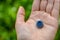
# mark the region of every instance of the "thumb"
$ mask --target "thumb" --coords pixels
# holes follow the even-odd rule
[[[16,21],[17,23],[24,22],[24,19],[25,11],[23,7],[19,7],[19,9],[17,15],[17,20]]]

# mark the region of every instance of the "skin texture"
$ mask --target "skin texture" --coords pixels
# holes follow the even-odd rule
[[[17,36],[17,40],[54,40],[54,38],[56,34],[58,27],[58,22],[59,10],[59,6],[60,0],[34,0],[32,7],[32,11],[30,17],[26,23],[24,20],[25,11],[23,7],[20,7],[17,14],[16,25],[15,24],[16,28]],[[44,27],[42,29],[38,29],[36,26],[36,23],[38,20],[42,20],[44,24]]]

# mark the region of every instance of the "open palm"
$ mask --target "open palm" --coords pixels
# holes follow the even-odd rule
[[[59,2],[60,0],[34,0],[32,8],[32,11],[30,17],[26,23],[24,20],[25,11],[23,7],[20,7],[17,15],[16,25],[17,39],[20,40],[54,40],[54,38],[58,28],[58,22],[57,18],[58,20],[59,10]],[[42,20],[44,24],[44,27],[42,29],[38,29],[36,26],[36,21],[39,21],[37,20]]]

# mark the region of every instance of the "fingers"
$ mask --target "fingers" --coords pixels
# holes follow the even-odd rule
[[[17,20],[16,21],[17,23],[24,22],[24,19],[25,11],[23,7],[20,7],[17,14]]]
[[[46,11],[47,13],[51,13],[52,7],[53,9],[54,0],[48,0],[48,5],[47,3]]]
[[[47,4],[47,0],[41,0],[40,9],[41,11],[45,11]]]
[[[52,12],[52,16],[58,19],[59,13],[59,2],[60,0],[55,0],[54,5]]]
[[[32,11],[39,11],[40,0],[34,0],[32,8]]]

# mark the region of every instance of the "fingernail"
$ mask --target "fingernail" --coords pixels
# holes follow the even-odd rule
[[[23,13],[23,7],[21,5],[19,9],[20,13]]]

